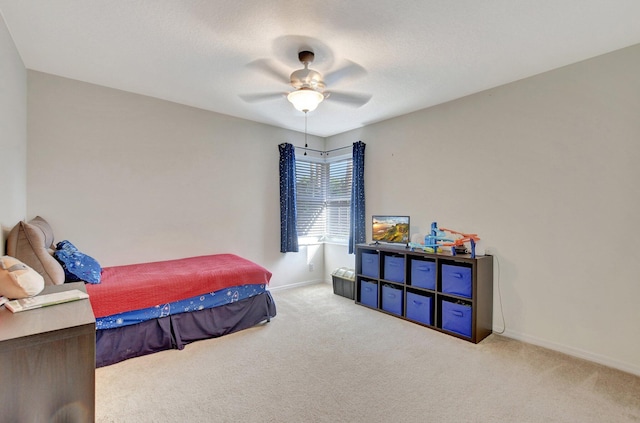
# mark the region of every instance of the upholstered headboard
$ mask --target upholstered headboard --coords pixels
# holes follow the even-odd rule
[[[38,216],[28,222],[21,221],[11,230],[7,238],[7,243],[6,254],[16,258],[30,267],[43,276],[46,285],[56,285],[64,283],[65,279],[65,275],[64,270],[61,265],[52,255],[53,249],[55,249],[53,230],[46,220]]]

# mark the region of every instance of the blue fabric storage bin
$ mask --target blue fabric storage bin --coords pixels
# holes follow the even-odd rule
[[[365,305],[376,308],[378,307],[378,288],[377,283],[369,282],[361,279],[360,284],[361,289],[360,294],[360,302]]]
[[[362,274],[374,278],[378,278],[379,274],[379,257],[376,252],[372,253],[368,253],[362,252],[361,257]]]
[[[391,313],[398,315],[402,315],[403,295],[403,290],[393,287],[389,285],[382,285],[382,309]]]
[[[406,307],[406,318],[417,321],[428,325],[432,325],[432,304],[433,298],[429,296],[419,295],[411,292],[407,292]]]
[[[411,260],[411,285],[417,287],[435,290],[436,278],[436,266],[435,261],[415,260]]]
[[[472,281],[471,268],[462,266],[455,265],[443,264],[441,268],[442,276],[441,283],[442,281],[442,292],[461,296],[471,298],[472,294]]]
[[[467,337],[471,337],[472,327],[472,309],[470,305],[460,304],[454,303],[449,301],[443,300],[441,304],[442,314],[442,329],[457,333]]]
[[[404,257],[391,256],[389,255],[384,257],[384,272],[383,279],[396,282],[404,282]]]

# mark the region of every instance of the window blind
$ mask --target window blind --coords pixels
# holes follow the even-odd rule
[[[297,228],[300,243],[329,241],[336,242],[348,242],[350,218],[350,202],[352,179],[352,159],[349,158],[325,163],[296,159]]]
[[[297,229],[299,238],[303,238],[309,242],[319,241],[323,240],[326,224],[325,202],[326,182],[324,175],[323,163],[308,162],[296,160]]]
[[[338,242],[347,242],[349,237],[350,213],[350,205],[352,182],[352,159],[327,163],[328,185],[326,200],[327,219],[326,234],[327,240]]]

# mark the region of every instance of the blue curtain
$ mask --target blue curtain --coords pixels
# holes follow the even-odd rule
[[[280,157],[279,164],[280,186],[280,210],[281,232],[281,245],[280,250],[282,253],[299,251],[296,224],[297,213],[296,208],[296,189],[295,156],[295,150],[293,145],[288,143],[279,144]]]
[[[366,144],[360,141],[353,144],[353,165],[352,184],[351,201],[350,220],[349,255],[354,253],[356,244],[366,242],[365,211],[364,165],[364,156]]]

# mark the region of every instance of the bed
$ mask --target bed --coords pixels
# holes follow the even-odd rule
[[[131,358],[169,349],[181,349],[193,341],[222,336],[268,322],[276,315],[276,306],[267,288],[272,274],[260,265],[234,254],[217,254],[148,263],[99,268],[97,281],[89,277],[85,278],[93,282],[85,285],[96,319],[96,367],[106,366]],[[46,284],[58,284],[71,281],[69,271],[81,253],[75,254],[70,262],[52,257],[53,233],[45,219],[38,217],[28,223],[20,222],[10,233],[7,242],[7,252],[43,275]],[[70,270],[80,276],[76,268]]]

